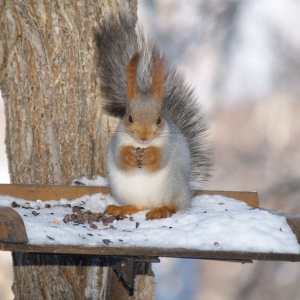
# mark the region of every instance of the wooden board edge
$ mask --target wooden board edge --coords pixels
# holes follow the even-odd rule
[[[300,262],[300,254],[278,253],[243,252],[235,251],[207,251],[190,249],[178,248],[177,249],[141,247],[119,247],[121,248],[106,246],[108,247],[89,247],[66,245],[33,245],[27,244],[5,243],[0,242],[0,250],[4,251],[36,253],[55,254],[84,255],[115,256],[125,256],[148,257],[162,257],[185,258],[194,259],[217,260],[235,262],[248,262],[252,260],[269,261],[281,261]]]
[[[2,242],[19,243],[28,243],[28,239],[24,223],[21,216],[14,210],[12,208],[8,207],[0,206],[0,241]]]
[[[51,200],[57,200],[63,198],[70,200],[75,199],[81,197],[85,195],[90,195],[98,193],[107,194],[110,192],[109,187],[87,186],[72,186],[50,185],[30,185],[8,184],[0,184],[0,195],[6,195],[27,200],[40,200],[44,201]],[[206,194],[211,195],[220,195],[236,199],[244,202],[250,206],[254,208],[259,208],[259,202],[257,192],[224,191],[200,190],[195,192],[196,195],[202,195]]]
[[[200,191],[196,191],[195,194],[198,195],[206,195],[204,194],[211,195],[219,195],[235,199],[235,200],[239,200],[254,208],[259,208],[259,201],[258,194],[257,192],[239,191],[220,191],[206,190],[202,190]]]
[[[0,184],[0,195],[6,195],[27,200],[31,200],[33,201],[40,200],[44,201],[51,200],[57,200],[63,198],[70,200],[75,199],[81,197],[85,195],[92,195],[97,193],[108,194],[109,192],[109,187],[87,186],[73,186],[51,185],[30,185],[8,184]]]
[[[287,215],[286,220],[288,224],[289,225],[296,236],[299,244],[300,244],[300,217],[294,216],[288,216]]]

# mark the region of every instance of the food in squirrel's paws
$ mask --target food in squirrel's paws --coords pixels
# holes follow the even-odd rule
[[[142,168],[141,162],[140,160],[141,156],[145,149],[146,148],[142,148],[138,147],[134,150],[136,150],[138,165],[139,168]]]

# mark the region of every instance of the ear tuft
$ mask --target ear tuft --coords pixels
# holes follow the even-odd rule
[[[131,59],[127,67],[127,104],[136,96],[137,92],[136,78],[137,76],[137,69],[140,57],[140,53],[136,52],[134,55]]]
[[[165,65],[164,58],[160,56],[159,50],[156,48],[154,48],[152,54],[152,84],[150,89],[155,98],[161,103],[162,103],[164,94],[164,90],[165,70]]]

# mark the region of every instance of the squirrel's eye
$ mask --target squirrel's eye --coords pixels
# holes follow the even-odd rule
[[[157,120],[157,124],[158,126],[161,122],[161,120],[160,116]]]
[[[129,115],[129,122],[132,123],[133,123],[133,119],[131,115]]]

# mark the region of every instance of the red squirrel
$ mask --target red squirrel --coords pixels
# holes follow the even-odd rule
[[[113,215],[124,214],[132,214],[142,210],[149,210],[146,215],[146,219],[156,219],[169,217],[177,211],[188,207],[194,190],[202,187],[209,176],[211,164],[211,152],[206,139],[206,124],[201,107],[197,101],[192,88],[186,83],[184,78],[166,64],[166,60],[154,43],[146,42],[142,34],[137,38],[134,30],[125,31],[112,20],[103,22],[101,31],[96,34],[96,39],[98,51],[98,64],[102,90],[105,97],[103,104],[104,110],[109,114],[121,118],[120,122],[112,139],[108,146],[106,156],[106,164],[108,175],[108,181],[111,192],[120,205],[111,205],[106,208],[105,213]]]

